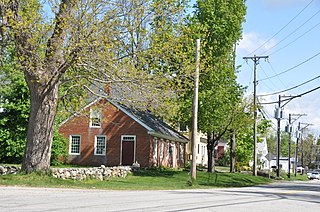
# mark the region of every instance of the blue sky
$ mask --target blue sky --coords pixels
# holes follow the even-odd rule
[[[283,90],[295,86],[320,75],[320,0],[247,0],[247,10],[246,21],[243,25],[243,38],[237,47],[237,64],[241,66],[238,76],[239,83],[245,86],[248,86],[247,95],[252,94],[253,88],[253,61],[249,60],[247,62],[241,58],[247,56],[270,56],[268,61],[261,59],[257,69],[257,77],[258,81],[257,94],[268,94]],[[302,117],[293,124],[295,129],[298,122],[311,123],[315,125],[309,127],[314,133],[320,133],[320,89],[313,92],[293,100],[284,107],[287,118],[289,113],[305,113],[309,116]],[[320,86],[320,76],[319,78],[305,85],[289,91],[282,93],[282,95],[295,95],[300,94]],[[264,107],[270,119],[274,120],[273,113],[276,104]],[[259,102],[268,102],[278,100],[278,94],[276,95],[263,97]],[[314,58],[291,70],[288,70],[307,60],[312,57]],[[287,72],[273,78],[273,76],[285,71]],[[283,120],[281,123],[282,126],[286,125],[287,121]]]

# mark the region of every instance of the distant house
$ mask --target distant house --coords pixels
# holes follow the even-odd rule
[[[184,167],[186,159],[186,144],[189,140],[160,119],[151,114],[150,112],[137,110],[104,98],[101,98],[88,105],[85,109],[86,113],[79,115],[74,115],[62,123],[58,131],[69,140],[69,155],[68,162],[72,164],[98,166],[103,165],[109,166],[124,165],[131,165],[135,162],[139,163],[141,167],[165,166],[168,167]]]
[[[262,141],[257,143],[257,154],[258,164],[259,169],[268,169],[269,167],[269,158],[267,158],[268,156],[268,150],[266,138],[262,137],[264,138],[261,138]]]
[[[208,156],[207,143],[207,139],[206,135],[202,133],[198,133],[196,139],[195,146],[196,144],[196,164],[198,165],[207,166],[208,162]],[[220,140],[215,148],[215,159],[217,160],[222,158],[228,146],[227,141],[223,140]],[[188,159],[191,160],[191,147],[190,142],[187,146],[187,149]]]

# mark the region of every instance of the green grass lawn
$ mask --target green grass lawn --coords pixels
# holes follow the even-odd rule
[[[0,185],[10,185],[12,186],[17,185],[21,186],[44,187],[73,188],[106,189],[123,190],[160,190],[183,189],[204,188],[227,187],[238,187],[258,185],[272,182],[270,179],[261,177],[255,177],[249,174],[231,173],[217,172],[219,173],[210,173],[198,171],[197,174],[197,179],[190,186],[190,176],[188,171],[166,170],[161,170],[156,169],[152,170],[141,170],[130,175],[125,178],[112,178],[108,181],[88,180],[81,181],[56,179],[56,178],[46,175],[42,175],[34,173],[27,175],[22,174],[12,175],[6,175],[0,176]]]

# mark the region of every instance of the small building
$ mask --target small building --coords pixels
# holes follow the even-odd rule
[[[203,166],[207,166],[208,162],[208,157],[207,140],[207,136],[204,134],[199,132],[197,135],[195,144],[196,146],[196,164],[199,165]],[[216,160],[221,159],[225,153],[228,147],[227,141],[221,139],[215,147],[214,152],[214,156]],[[187,144],[187,154],[189,155],[188,159],[191,160],[192,156],[191,158],[192,151],[191,150],[191,146],[190,142],[188,146]],[[190,132],[190,136],[191,138],[191,134]]]
[[[280,170],[285,172],[288,173],[289,167],[288,161],[288,157],[280,157],[279,160]],[[294,169],[294,164],[295,158],[293,157],[291,158],[290,159],[290,165],[291,169],[290,172],[293,173]],[[270,167],[276,167],[277,165],[277,160],[278,159],[274,158],[270,161]]]
[[[148,111],[143,111],[120,104],[104,98],[99,98],[84,108],[85,113],[74,115],[63,122],[59,128],[59,133],[65,136],[69,141],[69,153],[68,162],[71,164],[97,166],[104,165],[108,166],[127,165],[131,165],[136,162],[142,167],[152,167],[156,166],[175,167],[184,167],[186,159],[186,145],[189,140],[163,121],[152,114]]]

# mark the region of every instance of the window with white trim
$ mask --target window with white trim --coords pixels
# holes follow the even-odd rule
[[[157,160],[157,154],[158,150],[157,152],[157,146],[158,142],[157,137],[154,137],[153,142],[153,159],[156,160]]]
[[[80,155],[81,140],[81,136],[79,135],[70,135],[69,153],[71,155]]]
[[[170,151],[169,153],[170,146],[169,142],[166,142],[166,157],[168,160],[169,157],[169,155]]]
[[[101,127],[102,117],[102,112],[100,108],[91,108],[90,111],[90,127],[96,128],[100,128]]]
[[[99,135],[95,136],[95,142],[94,155],[105,155],[106,153],[106,136],[102,135]]]

